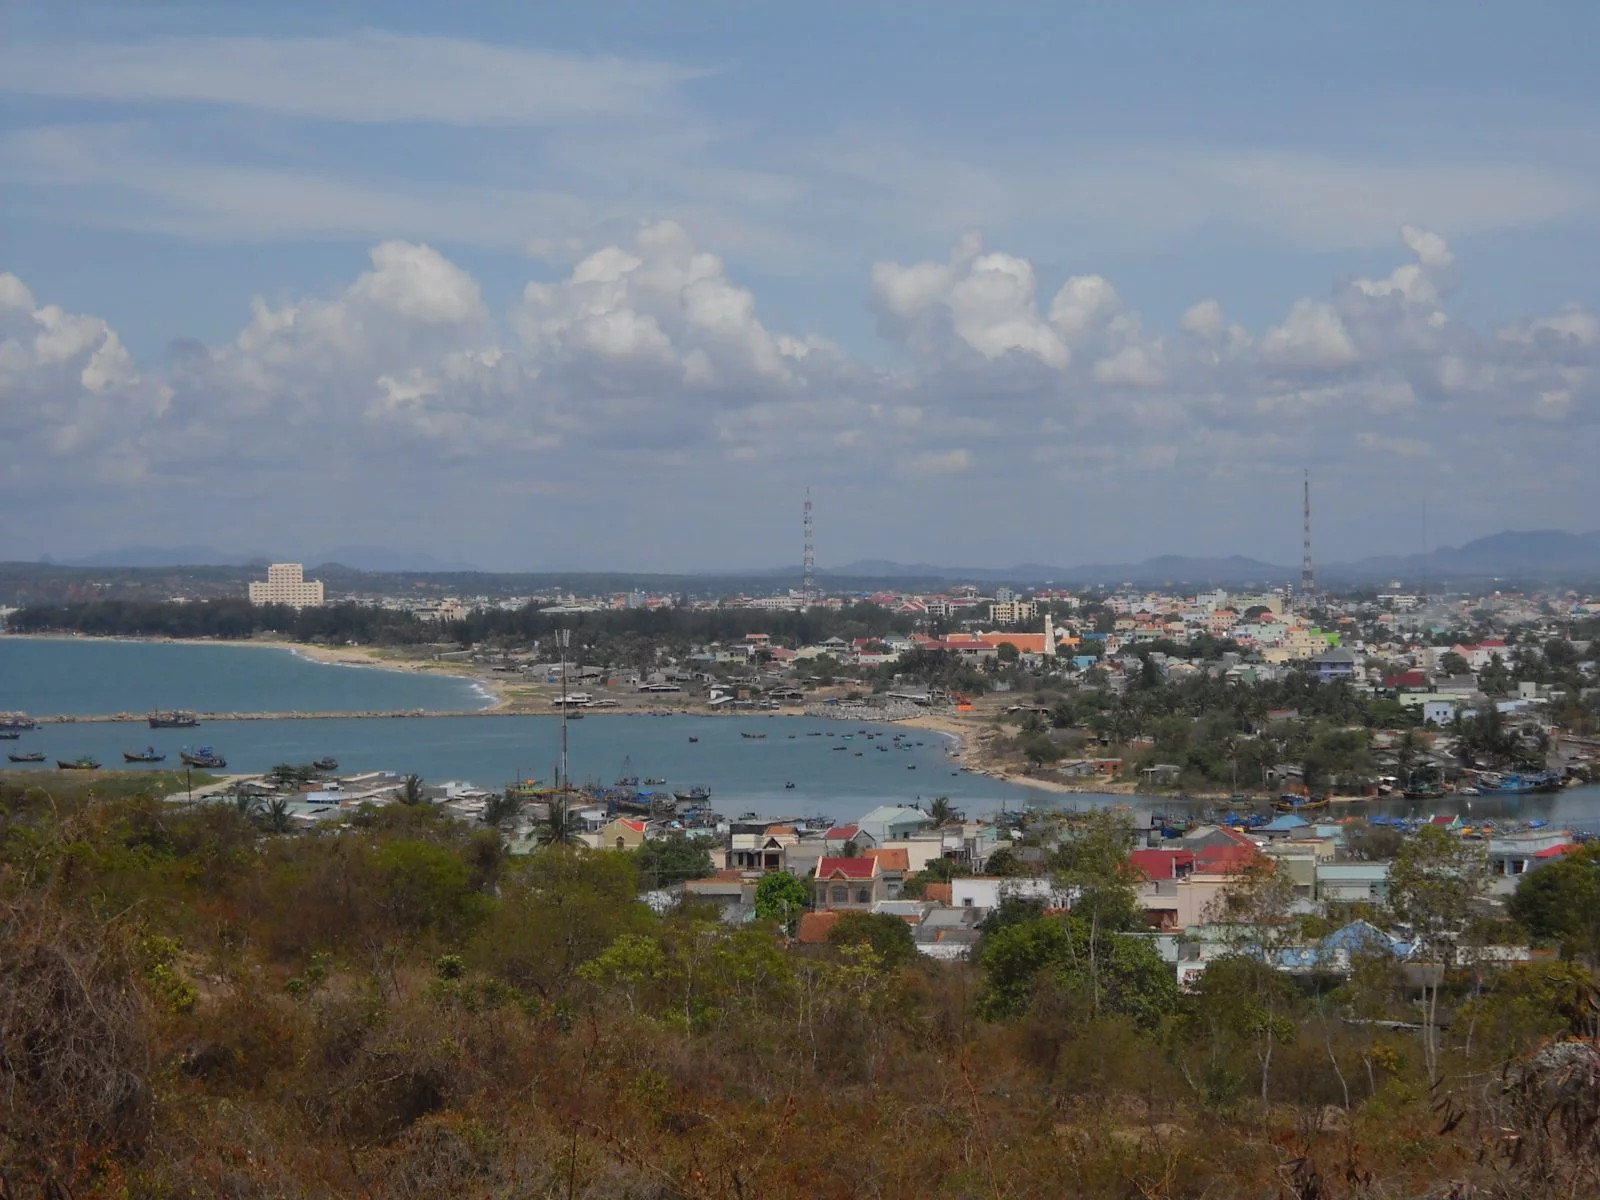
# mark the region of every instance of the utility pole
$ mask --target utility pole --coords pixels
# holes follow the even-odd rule
[[[567,654],[570,642],[571,630],[563,627],[556,634],[561,653],[561,715],[560,738],[560,760],[557,784],[558,792],[568,786],[568,730],[567,721],[568,703]]]
[[[1309,597],[1315,593],[1315,585],[1311,544],[1311,508],[1309,486],[1309,470],[1306,468],[1304,479],[1304,498],[1303,557],[1301,593]]]
[[[803,511],[803,572],[802,591],[805,604],[810,606],[816,598],[812,503],[808,486],[805,492]]]

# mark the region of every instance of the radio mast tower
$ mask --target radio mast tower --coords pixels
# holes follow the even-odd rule
[[[1307,468],[1304,480],[1304,530],[1301,593],[1308,596],[1316,593],[1311,545],[1311,510],[1309,486],[1309,472]]]
[[[812,503],[807,486],[803,509],[803,533],[804,537],[802,590],[805,603],[810,605],[816,598]]]

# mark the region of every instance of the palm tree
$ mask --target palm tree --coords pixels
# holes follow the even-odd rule
[[[409,774],[405,778],[400,789],[395,794],[401,804],[409,806],[417,806],[425,803],[426,798],[421,777],[415,774]]]
[[[537,838],[540,844],[550,846],[568,846],[578,842],[578,832],[576,828],[576,815],[570,796],[557,793],[548,797],[546,817],[537,825]]]
[[[289,832],[292,827],[292,822],[289,810],[289,800],[285,797],[280,796],[272,798],[265,811],[262,821],[269,832],[281,834]]]
[[[929,815],[933,820],[937,828],[961,822],[963,814],[953,806],[949,797],[940,795],[932,800],[929,809]]]
[[[240,816],[247,820],[254,820],[262,808],[262,801],[260,796],[251,791],[241,789],[234,794],[234,801],[236,809]]]
[[[502,793],[492,796],[486,801],[480,818],[484,824],[499,829],[503,829],[514,822],[523,809],[524,799],[512,787],[506,787]]]

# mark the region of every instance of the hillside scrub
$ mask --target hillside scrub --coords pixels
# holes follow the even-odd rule
[[[830,945],[790,945],[775,920],[730,928],[694,904],[658,915],[641,902],[637,856],[552,846],[521,858],[503,854],[496,834],[397,806],[340,830],[271,835],[226,803],[195,807],[90,795],[62,783],[49,793],[0,786],[0,1188],[20,1196],[594,1197],[1325,1197],[1460,1195],[1519,1197],[1596,1194],[1593,1098],[1572,1080],[1573,1053],[1540,1050],[1592,1021],[1594,986],[1583,966],[1505,972],[1488,987],[1444,989],[1434,1089],[1415,1033],[1341,1020],[1347,1013],[1415,1020],[1401,984],[1377,967],[1337,987],[1282,994],[1250,964],[1228,965],[1194,992],[1180,995],[1108,899],[1098,917],[1015,912],[970,966],[909,955],[900,929],[858,920]],[[1086,880],[1117,872],[1085,851],[1070,865]],[[1268,1021],[1273,1045],[1270,1074],[1258,1062]]]

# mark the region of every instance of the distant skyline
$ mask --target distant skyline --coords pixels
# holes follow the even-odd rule
[[[126,545],[214,545],[224,550],[369,545],[502,570],[710,571],[800,562],[802,492],[812,487],[820,563],[876,558],[992,567],[1237,554],[1298,564],[1301,470],[1311,469],[1317,561],[1421,552],[1423,499],[1433,547],[1511,529],[1590,529],[1600,500],[1600,92],[1591,63],[1600,11],[1582,3],[1195,7],[878,4],[474,7],[425,3],[134,6],[23,1],[8,7],[0,68],[0,559],[75,558]]]

